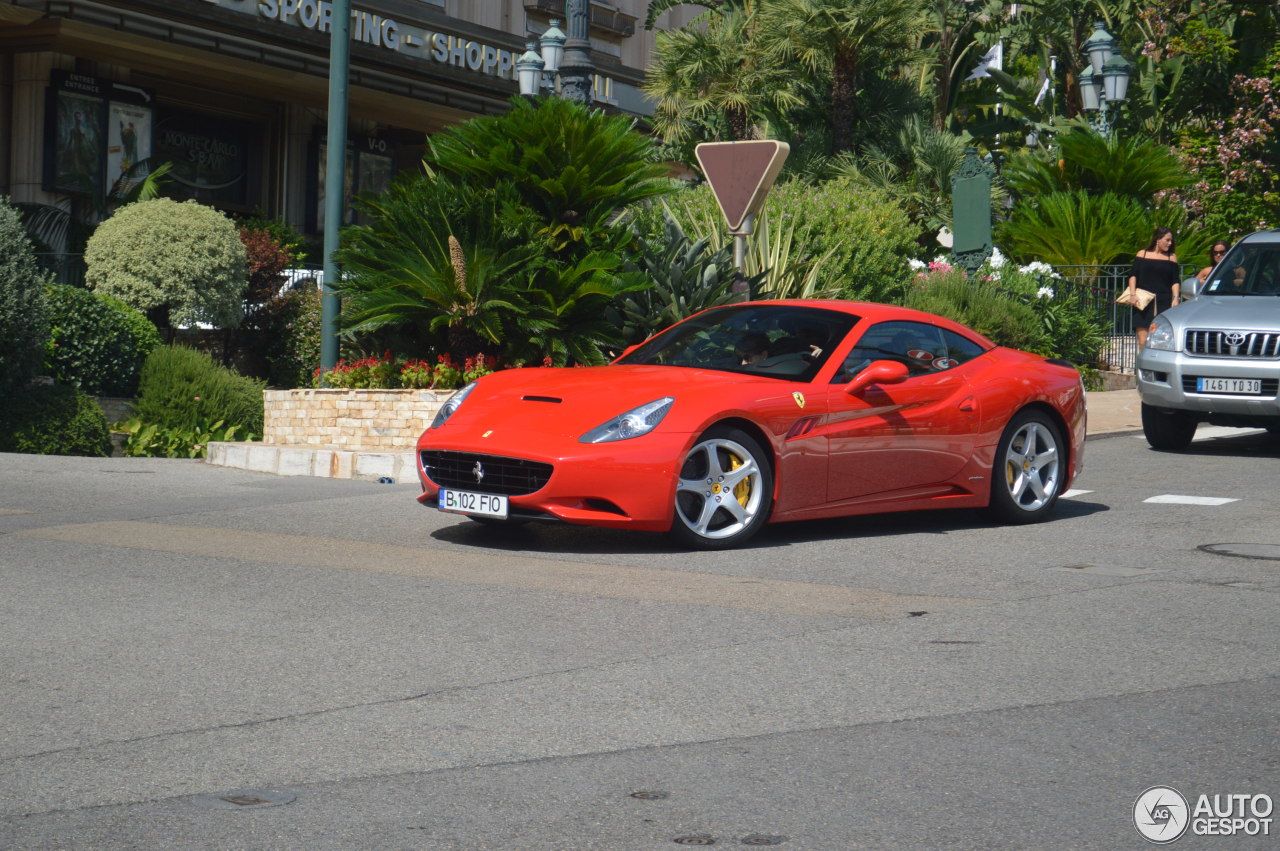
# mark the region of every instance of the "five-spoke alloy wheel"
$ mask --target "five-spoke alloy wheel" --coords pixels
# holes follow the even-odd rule
[[[1039,521],[1047,515],[1059,497],[1067,469],[1067,450],[1059,428],[1047,413],[1032,408],[1019,413],[1008,424],[998,446],[992,477],[991,510],[1003,521],[1013,523],[1027,523]]]
[[[721,549],[738,545],[750,538],[767,519],[772,505],[773,475],[769,456],[752,436],[737,428],[717,427],[707,431],[691,449],[680,468],[671,533],[676,540],[685,545],[701,549]]]

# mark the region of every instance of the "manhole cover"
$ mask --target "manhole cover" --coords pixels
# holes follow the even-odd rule
[[[640,790],[630,794],[630,797],[642,800],[664,800],[669,797],[669,793],[662,791],[656,791]]]
[[[752,834],[741,838],[740,844],[746,846],[775,846],[783,844],[786,840],[786,837],[769,835]]]
[[[710,846],[716,844],[716,840],[713,836],[707,835],[688,835],[677,837],[673,840],[673,843],[688,846]]]
[[[219,795],[202,795],[194,797],[194,802],[203,808],[219,810],[243,810],[279,806],[291,803],[296,799],[296,795],[288,791],[278,790],[247,789],[234,791]]]
[[[1280,561],[1280,545],[1272,544],[1244,543],[1217,543],[1199,546],[1199,549],[1208,553],[1225,556],[1251,559]]]

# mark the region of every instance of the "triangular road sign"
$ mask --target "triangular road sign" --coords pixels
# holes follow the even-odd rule
[[[696,146],[695,154],[732,233],[740,231],[747,216],[758,211],[789,153],[789,145],[777,140],[702,143]]]

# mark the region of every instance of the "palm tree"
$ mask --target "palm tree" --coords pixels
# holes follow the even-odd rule
[[[753,138],[754,128],[769,117],[780,115],[804,102],[796,92],[799,81],[794,68],[776,63],[761,51],[758,17],[761,0],[741,0],[709,6],[709,10],[685,27],[656,33],[654,59],[643,89],[656,101],[654,126],[666,142],[680,142],[701,129],[704,135],[725,136],[734,141]],[[657,2],[650,9],[650,19],[656,18]],[[678,4],[666,2],[657,12]]]
[[[917,45],[930,26],[923,0],[769,0],[761,9],[761,30],[769,34],[769,53],[783,61],[797,61],[814,74],[830,75],[831,85],[829,118],[833,153],[848,151],[853,147],[856,128],[866,117],[859,108],[865,79],[869,69],[881,66],[906,64],[919,56]]]

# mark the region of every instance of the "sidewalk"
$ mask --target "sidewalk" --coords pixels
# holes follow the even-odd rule
[[[372,480],[389,479],[396,482],[413,481],[416,477],[416,466],[413,452],[365,452],[345,450],[330,446],[316,447],[254,443],[210,443],[206,460],[208,464],[288,476],[306,476]],[[1141,430],[1139,397],[1135,389],[1087,392],[1087,438],[1094,439]]]

